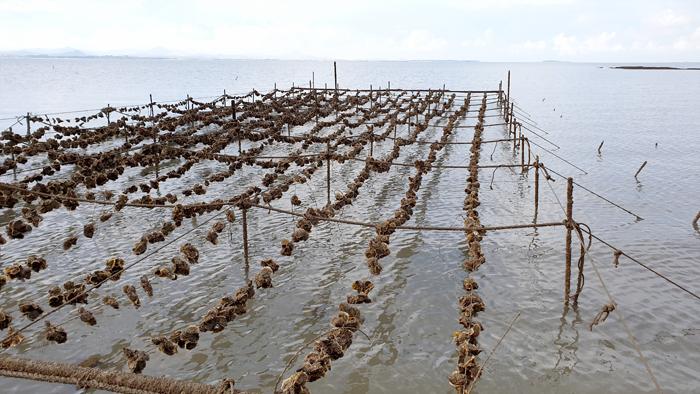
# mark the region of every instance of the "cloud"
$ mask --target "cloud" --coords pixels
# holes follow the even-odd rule
[[[410,51],[430,51],[441,50],[447,46],[447,41],[444,39],[432,37],[431,33],[426,30],[414,30],[407,38],[401,41],[401,45],[399,49]]]
[[[651,27],[664,28],[670,28],[682,26],[687,24],[690,22],[690,18],[687,16],[682,14],[678,14],[669,9],[665,11],[657,13],[643,21],[644,24]]]
[[[532,42],[528,40],[523,44],[517,45],[512,45],[510,48],[516,52],[517,53],[518,53],[522,50],[530,51],[537,50],[542,50],[546,49],[546,43],[542,40],[541,40],[537,42]]]
[[[589,38],[581,42],[574,36],[566,37],[561,33],[553,38],[554,44],[554,51],[564,55],[570,55],[583,54],[593,52],[598,52],[619,51],[624,50],[623,46],[619,44],[614,45],[609,42],[616,37],[616,32],[609,33],[603,32],[597,36]]]
[[[700,28],[697,28],[689,37],[683,36],[674,43],[673,48],[677,50],[700,50]]]
[[[461,43],[462,46],[473,47],[482,47],[487,45],[491,41],[493,34],[492,28],[488,28],[484,33],[483,37],[475,39],[476,40],[466,40],[462,42]]]

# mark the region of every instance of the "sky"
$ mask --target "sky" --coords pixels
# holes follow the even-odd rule
[[[0,0],[0,52],[24,50],[72,48],[93,55],[201,55],[232,58],[241,57],[294,59],[393,60],[564,61],[585,62],[700,62],[700,0],[664,1],[578,0],[399,0],[306,1],[284,0],[120,0]]]

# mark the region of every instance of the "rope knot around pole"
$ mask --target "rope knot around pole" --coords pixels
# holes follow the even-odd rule
[[[592,327],[601,323],[605,321],[609,314],[609,313],[613,312],[616,308],[616,304],[613,300],[610,305],[604,305],[601,310],[596,316],[590,326],[590,331],[592,331]]]

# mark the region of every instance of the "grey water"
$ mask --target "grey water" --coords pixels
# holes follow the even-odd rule
[[[511,70],[511,94],[533,151],[545,166],[633,212],[634,216],[575,186],[573,219],[588,225],[597,236],[697,295],[700,291],[700,231],[690,223],[700,209],[700,98],[700,71],[610,69],[618,64],[568,63],[382,62],[342,62],[337,63],[339,87],[354,89],[401,88],[496,90]],[[170,357],[154,352],[144,374],[215,384],[223,377],[236,379],[236,389],[269,393],[290,357],[305,343],[326,330],[354,280],[369,278],[363,253],[373,233],[370,229],[323,223],[288,257],[279,256],[280,242],[295,230],[294,218],[255,209],[248,214],[252,264],[250,274],[243,268],[240,219],[226,229],[216,247],[206,242],[207,224],[131,269],[117,283],[104,284],[90,302],[99,323],[91,328],[72,318],[76,311],[66,308],[48,318],[68,330],[68,342],[59,346],[44,340],[39,327],[27,330],[27,341],[3,354],[128,371],[121,347],[147,348],[150,339],[195,324],[223,296],[231,294],[258,270],[258,261],[271,256],[281,264],[272,289],[258,291],[247,312],[218,334],[204,333],[196,349]],[[591,331],[589,326],[602,306],[610,302],[588,259],[584,265],[585,285],[577,306],[564,306],[564,229],[560,227],[489,232],[482,243],[486,262],[474,275],[484,302],[481,363],[519,312],[523,312],[484,369],[474,393],[652,393],[657,391],[615,312]],[[374,279],[373,303],[361,306],[369,340],[358,334],[344,358],[335,361],[324,379],[307,385],[313,393],[454,393],[445,377],[457,368],[453,332],[460,330],[458,302],[467,272],[460,266],[468,251],[464,233],[402,230],[391,236],[391,255],[383,259],[384,271]],[[334,85],[332,61],[271,61],[118,59],[46,59],[0,58],[0,128],[4,130],[27,112],[69,118],[91,115],[103,107],[140,104],[183,100],[188,94],[203,101],[226,93],[231,95],[308,85],[313,76],[316,89]],[[615,268],[613,250],[594,240],[589,253],[664,393],[700,393],[700,301],[623,256]],[[59,247],[66,237],[82,234],[82,226],[108,209],[83,204],[75,211],[53,211],[23,240],[11,240],[0,248],[2,269],[33,254],[45,256],[50,267],[25,282],[10,282],[0,293],[0,309],[14,311],[15,327],[28,322],[17,313],[18,302],[37,299],[47,311],[46,292],[51,286],[101,268],[109,258],[117,256],[133,262],[132,244],[170,218],[167,210],[124,209],[98,228],[94,239],[83,238],[68,253]],[[481,170],[480,219],[487,226],[533,223],[534,173],[515,169]],[[424,177],[411,226],[461,226],[466,170],[436,168]],[[169,263],[183,242],[196,244],[202,256],[190,276],[173,282],[155,281],[155,298],[142,297],[140,310],[123,303],[120,311],[98,307],[98,296],[121,294],[120,286]],[[416,170],[400,166],[366,181],[356,202],[341,212],[343,219],[378,222],[391,217]],[[566,181],[553,173],[551,188],[541,176],[538,223],[564,220],[557,198],[566,199]],[[248,168],[187,202],[227,198],[262,180],[261,172]],[[273,206],[291,210],[288,196],[296,193],[308,207],[325,203],[325,171],[319,171],[310,183],[295,186]],[[72,386],[0,377],[0,391],[10,393],[65,393],[84,392]],[[221,164],[195,165],[188,177],[162,182],[160,193],[178,193],[222,168]],[[482,145],[481,164],[520,163],[520,152],[509,142]],[[344,191],[361,167],[356,163],[333,164],[332,191]],[[152,168],[134,168],[101,188],[117,192],[155,173]],[[449,145],[439,152],[436,164],[455,165],[469,162],[469,145]],[[427,157],[427,144],[403,148],[399,163]],[[0,227],[20,215],[20,205],[0,212]],[[507,136],[504,126],[486,127],[484,141]],[[449,141],[472,141],[473,128],[458,128]],[[177,237],[214,214],[188,221],[172,235]],[[420,139],[438,140],[442,128],[430,128]],[[380,158],[393,147],[388,141],[375,147]],[[271,146],[264,153],[285,153],[284,147]],[[310,125],[294,127],[293,134],[309,131]],[[180,165],[175,161],[160,168],[165,172]],[[458,124],[472,127],[476,119],[468,118]],[[574,264],[578,258],[579,244],[574,241]],[[14,124],[13,130],[21,133],[26,125]],[[634,175],[645,160],[647,164],[636,179]],[[17,182],[8,173],[0,181]],[[486,123],[502,123],[493,116]],[[669,66],[699,67],[689,63]]]

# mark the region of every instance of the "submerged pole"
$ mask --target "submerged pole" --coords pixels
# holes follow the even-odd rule
[[[521,172],[525,172],[526,167],[525,166],[524,157],[525,157],[524,153],[525,149],[524,142],[524,138],[522,134],[522,132],[520,132],[520,142],[521,158],[521,162],[522,168]]]
[[[567,180],[567,199],[566,226],[567,230],[566,239],[566,248],[565,287],[565,305],[569,305],[570,291],[571,267],[572,249],[571,251],[573,223],[572,219],[573,201],[573,180],[570,176]]]
[[[534,198],[535,210],[534,218],[536,222],[538,213],[539,191],[539,156],[535,156],[535,194]]]
[[[244,260],[246,268],[250,267],[249,266],[249,261],[248,242],[247,219],[247,209],[242,209],[242,216],[243,230],[244,256]]]
[[[331,175],[330,166],[330,142],[327,142],[327,203],[329,206],[331,201],[330,198],[330,193],[331,195],[330,188],[330,179]]]

